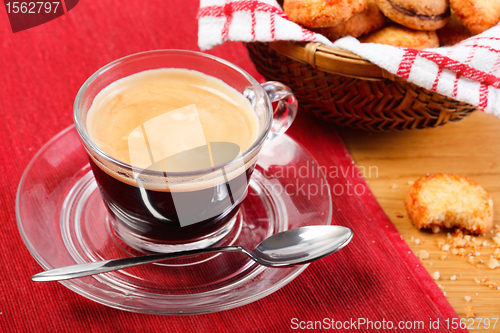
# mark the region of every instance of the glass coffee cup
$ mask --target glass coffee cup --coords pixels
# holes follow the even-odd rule
[[[296,115],[297,103],[293,93],[285,86],[277,82],[269,82],[261,85],[245,71],[226,61],[203,53],[178,50],[161,50],[135,54],[115,61],[98,70],[83,85],[77,95],[74,105],[74,121],[87,153],[101,195],[108,211],[111,231],[130,247],[143,252],[168,252],[206,247],[216,244],[228,234],[234,225],[238,210],[247,193],[249,181],[256,164],[259,151],[266,142],[287,129]],[[158,69],[178,69],[195,71],[224,82],[249,101],[257,122],[257,134],[250,146],[242,151],[237,149],[229,142],[207,142],[185,150],[174,156],[151,157],[150,166],[138,165],[133,162],[127,163],[113,157],[100,148],[89,134],[88,113],[97,95],[108,86],[119,80],[136,74]],[[210,155],[210,165],[202,164],[193,170],[180,170],[175,168],[176,161],[188,158],[194,153],[201,156]],[[173,168],[165,169],[167,164],[174,164]],[[163,168],[157,168],[160,162]]]

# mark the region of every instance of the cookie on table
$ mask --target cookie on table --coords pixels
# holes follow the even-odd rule
[[[361,37],[360,40],[363,43],[374,43],[419,49],[439,47],[439,40],[435,31],[421,31],[410,29],[396,24],[392,24],[368,35]]]
[[[445,26],[449,19],[450,13],[449,3],[448,0],[420,0],[416,1],[412,0],[376,0],[377,5],[384,14],[386,16],[393,21],[411,29],[420,30],[436,30]]]
[[[489,194],[477,183],[465,177],[451,174],[437,174],[424,177],[417,180],[410,188],[405,200],[405,206],[410,218],[418,229],[441,227],[450,228],[457,227],[463,230],[467,230],[472,234],[484,234],[490,229],[493,223],[493,203]]]
[[[294,22],[310,28],[318,28],[335,26],[348,20],[355,14],[364,11],[367,7],[367,0],[284,0],[283,8],[288,17]]]
[[[440,46],[451,46],[456,44],[468,38],[473,36],[469,29],[460,21],[453,11],[452,12],[450,19],[446,26],[436,31],[440,42]]]
[[[386,18],[379,9],[374,0],[368,0],[368,5],[367,9],[360,13],[357,13],[345,22],[332,27],[315,29],[315,31],[323,35],[332,40],[334,40],[346,36],[358,37],[376,30],[382,27],[386,23]]]
[[[450,6],[455,12],[457,16],[471,32],[474,35],[485,31],[497,24],[500,20],[500,0],[450,0]]]

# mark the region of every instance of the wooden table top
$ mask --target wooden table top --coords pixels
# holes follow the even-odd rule
[[[436,282],[442,286],[448,300],[461,318],[466,318],[466,308],[472,306],[476,319],[465,321],[469,331],[489,332],[500,331],[500,268],[491,271],[486,265],[494,249],[491,244],[496,232],[479,237],[483,241],[488,241],[488,245],[477,250],[480,254],[474,263],[481,259],[485,263],[477,267],[468,262],[468,255],[462,256],[441,250],[436,244],[437,238],[446,239],[447,234],[442,232],[438,234],[417,230],[409,219],[404,206],[404,199],[411,182],[429,173],[453,173],[466,176],[480,183],[493,198],[495,214],[494,223],[500,225],[500,119],[482,112],[475,112],[463,121],[432,129],[379,133],[343,128],[337,128],[358,167],[364,167],[366,180],[381,206],[399,231],[414,253],[418,254],[420,250],[426,250],[430,255],[429,259],[420,261],[431,275],[438,270],[440,277]],[[487,326],[484,318],[490,319],[489,329]],[[441,255],[446,255],[446,259],[440,260]],[[465,296],[469,296],[472,300],[466,301]],[[498,289],[492,283],[497,283]],[[476,277],[479,283],[475,282]]]

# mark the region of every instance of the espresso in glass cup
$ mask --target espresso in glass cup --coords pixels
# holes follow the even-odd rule
[[[89,155],[90,164],[100,192],[109,213],[109,221],[112,232],[131,247],[144,252],[167,252],[211,246],[225,237],[234,225],[239,208],[247,193],[250,178],[255,166],[259,152],[265,142],[278,133],[284,132],[293,121],[297,106],[295,98],[289,89],[279,83],[271,82],[261,85],[243,70],[228,62],[209,55],[189,51],[165,50],[141,53],[122,58],[100,69],[86,81],[78,93],[74,107],[74,118],[77,130]],[[278,102],[274,111],[272,101]]]

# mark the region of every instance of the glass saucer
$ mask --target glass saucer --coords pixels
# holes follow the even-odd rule
[[[19,185],[16,202],[16,213],[19,230],[28,249],[44,270],[80,263],[139,255],[143,254],[130,248],[111,233],[107,214],[88,163],[87,156],[74,126],[70,126],[45,144],[27,166]],[[258,265],[241,253],[222,253],[214,255],[206,255],[139,266],[124,270],[59,282],[66,287],[87,298],[108,306],[129,311],[156,314],[196,314],[220,311],[244,305],[269,295],[291,281],[305,269],[306,265],[283,268],[270,268]],[[288,136],[283,135],[274,139],[263,147],[254,173],[250,182],[248,195],[241,207],[234,226],[230,232],[217,246],[236,244],[252,249],[264,239],[277,232],[308,225],[321,225],[330,224],[332,212],[330,192],[324,173],[310,154]]]

